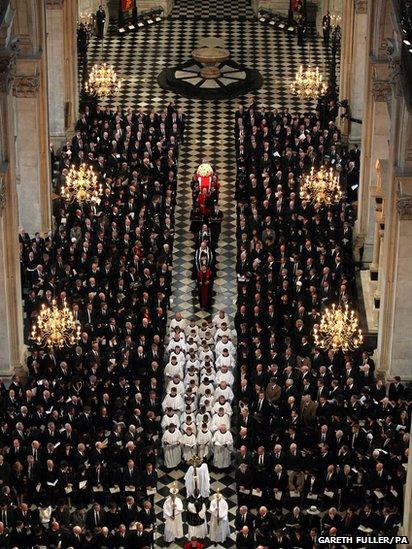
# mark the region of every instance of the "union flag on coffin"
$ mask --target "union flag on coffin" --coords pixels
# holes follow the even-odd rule
[[[129,11],[133,9],[133,0],[122,0],[122,11],[124,12]]]

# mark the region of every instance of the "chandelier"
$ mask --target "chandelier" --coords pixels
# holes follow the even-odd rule
[[[359,321],[353,310],[349,310],[348,304],[343,308],[334,304],[331,309],[326,309],[321,318],[319,327],[314,327],[314,339],[315,345],[323,349],[330,349],[335,350],[342,349],[344,352],[356,349],[363,343],[363,336],[359,326]]]
[[[309,174],[305,176],[300,191],[300,198],[315,204],[323,204],[328,205],[339,202],[342,198],[343,194],[340,187],[338,177],[334,175],[333,168],[327,169],[323,165],[316,173],[313,166]]]
[[[79,14],[78,23],[78,25],[83,24],[86,28],[87,30],[91,30],[94,24],[94,18],[93,14],[87,11],[84,11]]]
[[[334,13],[330,15],[330,19],[331,27],[339,27],[342,20],[342,16],[341,15],[337,13]]]
[[[315,99],[325,94],[327,90],[327,84],[323,81],[323,76],[317,66],[314,69],[310,68],[304,69],[302,64],[296,74],[295,79],[290,86],[291,92],[295,95],[297,95],[303,99]]]
[[[61,348],[65,346],[73,346],[81,336],[80,325],[75,321],[72,313],[64,300],[62,308],[59,308],[55,299],[53,299],[51,307],[47,307],[44,303],[32,328],[30,337],[36,344],[43,347],[46,346],[50,348],[56,347]]]
[[[85,84],[85,89],[88,94],[95,95],[100,98],[105,98],[115,94],[120,91],[122,84],[122,80],[118,78],[113,66],[103,62],[104,63],[94,65],[90,73],[88,80]]]
[[[78,169],[73,164],[66,177],[65,185],[61,188],[61,197],[69,202],[79,202],[77,203],[89,202],[98,197],[102,192],[102,185],[98,183],[97,176],[92,167],[82,163]]]

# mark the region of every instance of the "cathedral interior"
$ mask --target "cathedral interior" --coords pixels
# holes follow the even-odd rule
[[[393,547],[407,544],[412,532],[412,459],[411,455],[412,346],[409,328],[412,315],[412,0],[0,0],[0,548],[236,547],[241,548]]]

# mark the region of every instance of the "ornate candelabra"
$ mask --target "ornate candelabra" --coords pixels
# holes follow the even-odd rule
[[[333,304],[331,309],[327,308],[322,315],[319,326],[313,329],[315,345],[323,349],[329,350],[330,349],[336,350],[341,349],[345,352],[358,348],[363,342],[363,336],[359,326],[359,321],[354,310],[350,310],[348,305],[343,307]]]

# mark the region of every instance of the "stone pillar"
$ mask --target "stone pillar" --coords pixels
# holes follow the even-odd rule
[[[366,43],[367,15],[367,0],[355,0],[353,40],[352,62],[350,74],[351,84],[348,96],[341,95],[341,99],[348,98],[352,117],[358,119],[362,120],[364,95],[363,94],[365,79],[366,55],[365,57]],[[362,134],[362,124],[351,122],[350,127],[349,141],[352,143],[360,143]]]
[[[363,106],[362,115],[361,138],[362,145],[361,149],[360,168],[360,177],[358,193],[358,204],[357,219],[355,227],[357,236],[360,241],[364,241],[366,232],[369,209],[370,170],[371,166],[371,149],[373,130],[373,103],[371,99],[372,62],[370,57],[371,39],[373,28],[373,15],[374,7],[372,3],[370,8],[367,12],[366,23],[367,42],[365,48],[365,56],[363,97],[362,102]]]
[[[20,224],[31,235],[38,231],[44,233],[49,231],[51,227],[50,184],[50,168],[47,81],[47,72],[45,19],[45,3],[41,0],[20,0],[16,4],[16,24],[12,26],[21,48],[17,58],[16,73],[13,88],[15,98],[16,134],[16,175],[18,187]]]
[[[37,64],[30,61],[26,63],[20,59],[17,66],[25,73],[16,75],[13,88],[16,106],[18,169],[18,186],[20,227],[24,228],[32,237],[36,232],[47,233],[51,227],[50,170],[47,113],[47,100],[44,75],[40,74],[41,69]]]
[[[23,336],[23,330],[18,231],[18,210],[15,171],[15,153],[14,138],[15,134],[14,119],[14,103],[12,93],[12,84],[14,79],[17,48],[17,43],[10,42],[10,31],[15,13],[9,4],[5,9],[5,15],[0,30],[0,181],[0,377],[8,377],[15,371],[20,371],[24,361],[25,350]]]
[[[411,259],[412,249],[412,177],[406,178],[395,178],[397,186],[396,207],[396,216],[393,220],[395,231],[395,241],[390,243],[393,250],[392,257],[388,258],[394,264],[386,266],[393,271],[393,282],[387,277],[386,284],[391,286],[393,296],[392,303],[384,302],[387,307],[385,311],[386,323],[380,328],[389,331],[389,345],[381,347],[381,362],[387,361],[390,378],[398,374],[404,379],[412,380],[412,372],[411,368],[412,358],[412,346],[410,334],[410,324],[412,305],[412,263]]]
[[[46,0],[47,61],[48,79],[49,130],[51,139],[58,147],[73,128],[78,112],[78,88],[77,65],[77,43],[76,26],[78,9],[76,0]]]
[[[404,511],[402,525],[402,530],[401,534],[407,536],[410,542],[412,534],[412,437],[410,437],[408,453],[407,474],[404,493]]]
[[[354,38],[354,19],[355,17],[354,4],[353,0],[344,1],[342,17],[342,36],[340,58],[340,71],[339,94],[339,99],[349,99],[351,86],[351,69],[353,56]]]
[[[368,100],[371,105],[370,114],[371,118],[368,121],[364,115],[363,119],[368,127],[365,128],[365,149],[362,154],[361,161],[361,182],[359,191],[358,210],[358,222],[357,229],[364,239],[364,247],[363,262],[368,263],[372,262],[373,246],[373,241],[375,229],[375,208],[376,210],[375,197],[371,195],[371,191],[374,187],[372,180],[377,160],[382,161],[388,159],[388,139],[390,128],[390,123],[387,103],[391,90],[389,81],[378,80],[374,80],[371,89],[372,96]]]

